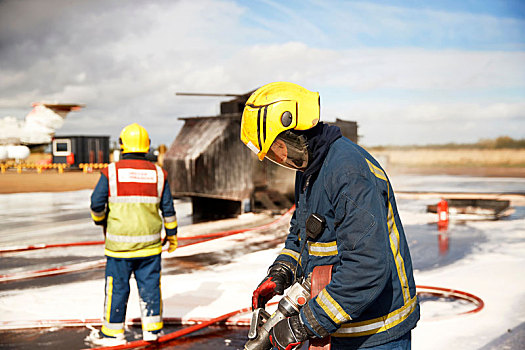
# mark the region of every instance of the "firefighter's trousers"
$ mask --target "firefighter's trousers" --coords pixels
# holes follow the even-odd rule
[[[115,258],[107,256],[105,283],[104,323],[102,329],[102,333],[106,336],[113,337],[124,332],[124,325],[125,321],[127,304],[130,291],[130,287],[129,280],[133,272],[137,284],[140,300],[142,327],[143,331],[149,331],[155,333],[159,332],[163,327],[162,316],[162,305],[160,285],[161,254],[151,256],[140,258]]]

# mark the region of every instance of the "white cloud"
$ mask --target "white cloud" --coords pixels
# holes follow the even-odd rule
[[[350,50],[338,52],[335,58],[328,62],[323,62],[330,78],[328,84],[350,87],[361,90],[399,88],[397,89],[443,89],[447,90],[481,88],[497,88],[504,87],[508,88],[523,87],[525,82],[525,52],[501,52],[481,51],[477,52],[425,50],[419,49],[395,49],[372,49]]]
[[[28,7],[16,6],[17,1],[7,1],[3,8],[12,11],[20,21],[0,21],[0,42],[5,49],[0,54],[0,111],[18,109],[23,117],[32,101],[43,100],[86,103],[86,109],[71,115],[62,130],[69,133],[109,133],[115,138],[122,126],[133,121],[144,123],[155,141],[170,143],[183,123],[175,121],[177,116],[210,115],[218,113],[219,98],[174,97],[176,91],[243,93],[269,82],[280,80],[292,81],[321,92],[324,113],[331,118],[339,116],[360,121],[368,139],[375,130],[367,130],[367,122],[389,124],[395,115],[396,123],[408,123],[407,130],[419,124],[417,135],[424,135],[433,122],[460,120],[496,121],[523,118],[525,81],[525,51],[435,49],[416,47],[400,47],[372,48],[353,44],[361,32],[374,37],[386,31],[400,30],[390,37],[416,35],[418,30],[437,33],[440,29],[431,24],[445,17],[445,12],[423,11],[433,22],[403,20],[421,11],[359,3],[350,5],[351,11],[338,11],[332,6],[317,6],[319,17],[309,17],[291,8],[272,1],[263,4],[275,17],[253,12],[247,4],[230,1],[170,1],[110,3],[103,1],[82,2],[54,0],[55,13],[36,1],[28,1]],[[447,23],[456,23],[452,28],[458,28],[460,22],[495,23],[515,27],[519,21],[485,16],[454,14]],[[406,135],[404,139],[424,142],[425,138]],[[467,132],[477,135],[479,126],[474,124]],[[379,21],[380,17],[385,21],[380,28],[370,25]],[[279,21],[285,16],[290,21]]]

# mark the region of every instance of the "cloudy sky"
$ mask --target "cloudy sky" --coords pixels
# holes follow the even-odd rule
[[[221,98],[175,96],[175,92],[243,93],[273,81],[291,81],[321,93],[322,119],[329,121],[339,118],[358,121],[362,144],[367,146],[392,144],[461,143],[504,135],[525,139],[525,2],[518,0],[364,1],[278,0],[152,0],[148,1],[68,0],[0,0],[0,117],[9,115],[23,119],[34,100],[87,104],[83,111],[71,113],[58,134],[89,134],[110,135],[115,140],[124,125],[137,121],[147,128],[154,144],[171,143],[184,123],[178,117],[217,115]]]

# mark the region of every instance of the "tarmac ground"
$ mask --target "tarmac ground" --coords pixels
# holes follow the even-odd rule
[[[0,233],[0,247],[47,242],[102,240],[101,230],[90,222],[88,207],[89,191],[76,191],[63,195],[56,193],[14,194],[3,197]],[[445,268],[479,253],[480,247],[498,231],[483,229],[484,225],[456,222],[444,232],[439,232],[434,222],[428,222],[422,209],[429,199],[411,195],[398,197],[398,205],[414,216],[404,224],[416,273]],[[213,270],[220,266],[226,266],[239,257],[270,249],[277,249],[283,241],[287,231],[284,227],[280,232],[259,232],[261,239],[255,236],[245,242],[237,240],[234,246],[216,251],[212,249],[203,253],[190,253],[163,261],[163,277],[183,275],[189,271],[200,271]],[[84,339],[89,332],[87,327],[35,328],[0,331],[0,349],[78,349],[86,347]],[[0,254],[0,274],[20,272],[101,259],[100,247],[70,247],[28,252]],[[221,349],[242,348],[246,339],[247,327],[214,326],[186,337],[177,342],[162,345],[161,349]],[[6,297],[13,293],[37,291],[44,287],[57,287],[57,291],[72,283],[103,279],[104,269],[99,268],[67,274],[0,284],[0,293]],[[495,339],[488,340],[481,350],[509,349],[514,350],[524,349],[525,324],[521,323]],[[440,317],[447,317],[470,306],[445,298],[434,298],[426,296],[421,298],[421,304],[442,305],[442,310],[437,313]],[[199,224],[191,225],[184,210],[178,210],[180,224],[188,234],[193,234]],[[525,206],[520,204],[511,218],[505,220],[506,224],[519,223],[525,216]],[[234,222],[223,223],[202,223],[207,230],[233,229]],[[128,340],[141,339],[141,327],[131,326],[127,334]],[[268,222],[268,218],[253,217],[254,222],[242,225],[253,225]],[[167,325],[166,333],[176,330],[181,326]],[[95,182],[99,175],[80,173],[76,175],[91,176]],[[28,180],[27,174],[9,174]],[[175,207],[185,208],[185,203],[181,202]],[[477,185],[484,189],[487,185],[482,183]],[[495,227],[498,223],[487,223]],[[413,184],[406,188],[415,188]],[[510,192],[515,193],[514,186]]]

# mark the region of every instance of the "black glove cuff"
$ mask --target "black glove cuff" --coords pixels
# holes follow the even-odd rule
[[[315,317],[311,309],[309,304],[307,304],[303,307],[302,312],[306,320],[310,325],[312,328],[314,332],[316,332],[315,336],[321,338],[323,338],[329,335],[329,334],[319,323]],[[307,332],[311,332],[311,331],[305,324],[304,327],[309,331]]]
[[[301,314],[297,314],[298,319],[302,326],[304,328],[308,338],[318,338],[316,334],[307,327],[304,323],[300,315]]]
[[[285,290],[290,287],[293,281],[293,271],[294,267],[291,263],[283,261],[277,261],[269,267],[268,272],[268,277],[277,277],[282,278],[284,284],[283,286]]]
[[[303,341],[311,337],[309,333],[311,333],[308,329],[303,323],[300,318],[300,315],[297,314],[290,317],[289,321],[291,328],[295,334],[295,336],[298,340]],[[313,337],[313,332],[312,335]]]

